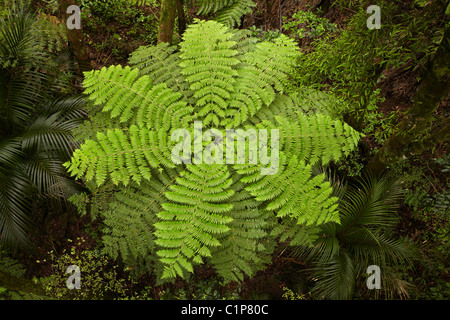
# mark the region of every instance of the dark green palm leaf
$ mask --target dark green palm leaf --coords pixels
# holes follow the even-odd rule
[[[320,231],[313,247],[295,246],[292,252],[293,256],[308,262],[314,265],[311,270],[317,280],[314,291],[319,297],[331,299],[350,299],[357,279],[365,274],[367,267],[373,264],[380,266],[384,270],[389,267],[410,264],[417,255],[417,251],[410,241],[393,238],[390,232],[398,220],[396,213],[396,204],[402,192],[401,188],[386,176],[378,179],[368,176],[350,186],[337,180],[334,176],[331,181],[335,189],[335,193],[340,195],[339,210],[341,224],[330,223],[320,226]],[[386,273],[382,281],[391,285],[383,287],[385,293],[404,292],[404,282],[397,278],[385,278],[395,273]],[[400,284],[401,288],[395,286]]]
[[[315,276],[317,280],[313,291],[320,297],[335,300],[340,300],[351,299],[355,285],[356,274],[353,260],[349,254],[344,251],[334,256],[329,261],[318,268]]]
[[[87,117],[83,111],[84,101],[79,97],[60,99],[61,91],[67,85],[60,82],[58,75],[60,71],[51,51],[46,49],[50,40],[44,29],[44,25],[35,14],[29,12],[21,6],[12,6],[5,18],[0,18],[0,139],[0,213],[0,245],[12,247],[26,247],[30,245],[29,236],[32,229],[30,215],[35,201],[60,201],[71,195],[79,189],[78,184],[68,177],[62,165],[63,162],[67,161],[78,144],[74,142],[72,131]]]
[[[28,214],[31,210],[29,194],[30,185],[28,179],[21,173],[17,171],[11,171],[7,179],[0,179],[0,242],[6,246],[4,247],[15,248],[19,247],[30,248],[29,233],[32,227],[32,224]]]

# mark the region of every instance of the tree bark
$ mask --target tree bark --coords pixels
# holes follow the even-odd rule
[[[177,13],[177,0],[162,0],[161,5],[161,11],[159,27],[158,32],[158,43],[165,42],[172,43],[173,34],[174,30],[175,20]]]
[[[436,146],[442,139],[433,135],[427,138],[428,145],[421,144],[417,144],[414,140],[429,127],[435,111],[441,100],[445,98],[448,94],[450,89],[450,29],[446,28],[443,38],[434,56],[428,65],[426,74],[423,80],[413,98],[413,104],[399,125],[398,129],[389,138],[370,161],[368,165],[368,170],[375,174],[381,174],[389,165],[394,163],[413,154],[418,151],[422,152],[430,149]],[[448,127],[446,132],[439,131],[441,135],[448,136]]]
[[[91,62],[89,58],[82,31],[81,29],[69,29],[66,24],[66,29],[68,37],[70,47],[81,72],[90,71],[92,68]],[[65,24],[69,16],[71,15],[67,13],[67,8],[71,5],[77,5],[73,0],[61,0],[59,2],[61,10],[63,10],[64,22]]]
[[[184,0],[176,0],[177,9],[178,17],[178,32],[181,37],[186,29],[186,19],[184,11]]]

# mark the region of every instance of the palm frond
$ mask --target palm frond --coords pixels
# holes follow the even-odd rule
[[[334,255],[332,259],[318,269],[316,275],[317,281],[313,290],[319,297],[334,300],[347,300],[351,298],[354,290],[356,276],[355,271],[354,263],[350,255],[345,252],[341,252],[340,254]]]
[[[15,171],[11,171],[9,174],[8,179],[0,179],[0,244],[5,245],[3,247],[17,249],[19,246],[30,249],[29,232],[33,226],[28,215],[31,208],[28,193],[30,185],[28,180],[21,172]]]
[[[387,176],[376,179],[370,176],[363,177],[355,183],[348,184],[328,173],[335,195],[339,195],[339,212],[341,224],[330,222],[320,226],[317,239],[312,246],[295,246],[291,253],[293,257],[308,262],[315,266],[311,270],[317,280],[314,291],[319,297],[330,299],[350,299],[357,279],[365,274],[368,265],[378,265],[383,270],[391,266],[410,265],[414,259],[418,257],[418,251],[410,240],[393,238],[392,231],[398,220],[396,213],[397,204],[402,191],[399,185]],[[400,293],[404,296],[405,282],[398,278],[390,278],[388,273],[384,273],[383,282],[390,283],[381,290],[387,294]]]

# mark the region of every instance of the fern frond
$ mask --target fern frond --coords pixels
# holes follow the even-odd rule
[[[251,276],[263,266],[264,256],[270,255],[269,245],[266,247],[263,240],[268,238],[267,228],[269,224],[268,221],[270,216],[260,209],[260,202],[254,200],[252,196],[244,190],[245,185],[239,182],[238,175],[232,190],[236,191],[227,201],[233,205],[233,209],[226,214],[233,219],[229,225],[230,230],[218,237],[222,246],[211,249],[212,256],[210,260],[216,271],[219,275],[227,281],[242,281],[245,275]]]
[[[127,267],[132,269],[137,274],[141,274],[151,269],[155,259],[156,246],[154,242],[155,238],[153,225],[158,221],[156,214],[162,210],[161,203],[166,201],[162,191],[167,187],[158,181],[152,181],[152,183],[146,182],[134,187],[128,187],[114,194],[108,210],[103,213],[103,222],[106,226],[102,240],[104,245],[103,252],[114,258],[120,256]]]
[[[181,69],[179,65],[180,60],[179,57],[180,53],[177,46],[171,46],[166,42],[162,42],[155,46],[141,46],[131,54],[129,61],[130,67],[139,69],[139,74],[148,76],[153,82],[155,84],[165,83],[167,87],[182,94],[186,101],[188,101],[192,95],[188,85],[181,74]]]
[[[299,161],[297,157],[293,155],[288,161],[284,154],[280,152],[280,161],[277,175],[261,175],[258,171],[254,171],[255,166],[247,165],[235,165],[237,172],[245,176],[240,180],[249,185],[246,189],[259,201],[268,201],[267,210],[275,210],[279,218],[288,217],[295,218],[299,224],[312,225],[316,225],[331,221],[339,222],[339,218],[337,210],[337,198],[330,196],[333,190],[328,181],[325,181],[325,174],[311,176],[312,168],[303,161]],[[248,169],[254,167],[251,171]]]
[[[19,277],[23,277],[26,271],[24,267],[21,263],[14,259],[8,256],[6,252],[1,250],[1,247],[0,250],[0,270],[13,276]]]
[[[345,123],[320,114],[307,115],[300,112],[294,121],[289,121],[285,118],[279,116],[275,118],[281,130],[281,137],[286,152],[296,155],[302,160],[306,161],[311,164],[315,164],[319,162],[323,165],[327,165],[330,161],[339,159],[344,155],[346,155],[355,148],[361,135],[355,130]]]
[[[128,135],[119,129],[106,131],[106,134],[101,132],[97,133],[97,140],[88,140],[78,149],[73,154],[71,162],[63,164],[73,176],[80,177],[84,175],[87,181],[95,180],[98,186],[104,183],[108,176],[112,179],[113,183],[117,184],[122,183],[126,185],[132,180],[135,182],[140,183],[142,179],[151,179],[149,167],[157,168],[161,165],[171,168],[175,166],[171,159],[171,147],[172,143],[168,137],[165,130],[153,131],[132,125],[129,130]]]
[[[203,122],[207,125],[211,122],[218,125],[220,121],[219,118],[224,118],[225,114],[231,94],[234,90],[233,86],[237,72],[232,68],[240,62],[235,57],[239,52],[233,48],[237,42],[231,40],[233,34],[223,25],[210,21],[198,21],[198,23],[188,28],[184,35],[184,40],[180,46],[181,54],[180,56],[181,60],[180,65],[182,69],[181,73],[186,77],[185,80],[190,85],[190,89],[195,92],[193,96],[196,100],[196,109],[199,117],[204,117]]]
[[[308,247],[313,246],[318,236],[318,232],[321,230],[316,226],[307,226],[300,224],[298,224],[296,219],[289,218],[283,219],[283,221],[275,225],[271,233],[271,235],[275,237],[279,237],[281,242],[288,242],[292,246],[304,246]]]
[[[222,202],[232,196],[233,190],[229,189],[232,182],[228,171],[228,167],[224,165],[187,165],[186,169],[176,181],[177,183],[171,185],[165,195],[171,202],[162,204],[164,211],[157,214],[161,221],[155,224],[157,238],[155,242],[163,248],[157,252],[165,266],[162,278],[170,278],[178,275],[182,276],[184,270],[193,272],[193,263],[202,263],[202,257],[211,257],[210,248],[221,245],[216,236],[229,230],[229,224],[233,219],[225,214],[231,211],[233,206]]]
[[[256,6],[255,2],[251,0],[234,0],[232,4],[230,4],[226,7],[223,8],[217,13],[216,20],[221,23],[233,29],[235,26],[240,26],[241,22],[240,19],[245,15],[252,12],[252,8]]]
[[[86,72],[83,84],[85,88],[85,93],[89,95],[89,99],[98,105],[103,105],[103,112],[110,112],[111,118],[120,117],[120,122],[128,122],[132,117],[138,126],[159,129],[164,123],[166,131],[172,122],[167,122],[163,115],[171,116],[181,108],[187,107],[186,102],[181,100],[181,94],[168,88],[165,83],[154,85],[148,76],[144,76],[138,77],[139,73],[139,69],[132,69],[127,66],[123,68],[119,65],[107,68],[103,68],[99,71],[94,71]],[[187,109],[186,112],[190,113],[192,109]]]
[[[68,38],[65,23],[54,16],[44,14],[40,14],[37,21],[36,28],[35,32],[41,33],[41,50],[56,51],[60,51],[63,47],[67,45]]]
[[[295,101],[295,105],[297,105],[299,110],[306,114],[310,114],[319,113],[333,118],[342,120],[342,114],[348,111],[348,106],[335,95],[329,92],[325,92],[321,90],[310,88],[300,88],[302,89],[297,89],[295,93],[291,94],[291,98]]]
[[[196,1],[199,6],[197,13],[197,15],[207,15],[213,13],[216,15],[216,20],[232,29],[235,25],[239,26],[241,17],[251,12],[252,8],[256,6],[255,2],[251,0],[200,0]]]
[[[239,70],[239,74],[236,80],[231,98],[230,105],[231,110],[237,110],[233,113],[234,119],[232,125],[237,126],[244,122],[250,117],[254,116],[261,107],[271,105],[274,101],[278,92],[283,93],[283,84],[286,80],[288,71],[295,61],[296,51],[295,43],[285,36],[277,38],[276,42],[258,43],[253,50],[242,55],[243,64]]]
[[[216,12],[232,4],[236,0],[197,0],[196,2],[199,6],[199,8],[197,12],[198,15],[205,15],[210,13],[211,12]]]

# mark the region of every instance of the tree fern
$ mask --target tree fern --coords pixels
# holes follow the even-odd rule
[[[297,54],[295,44],[283,35],[272,43],[257,42],[248,37],[248,33],[229,29],[218,22],[198,20],[187,29],[178,50],[165,44],[138,49],[130,58],[131,67],[115,66],[85,73],[84,88],[94,114],[84,128],[95,132],[80,135],[87,138],[65,166],[73,175],[84,178],[97,194],[105,184],[113,184],[124,190],[114,192],[109,208],[104,213],[108,227],[105,239],[109,253],[116,256],[116,250],[134,267],[138,261],[155,261],[144,258],[145,254],[158,258],[157,265],[162,264],[160,276],[167,280],[193,271],[196,264],[211,263],[226,280],[242,280],[245,275],[252,275],[267,262],[274,243],[274,236],[281,234],[276,219],[287,229],[294,223],[298,229],[285,238],[311,242],[317,226],[329,222],[338,222],[337,198],[332,196],[332,187],[323,174],[313,175],[313,165],[338,159],[356,145],[359,134],[330,115],[322,115],[317,107],[316,113],[305,115],[295,96],[289,96],[284,90],[288,71]],[[220,145],[227,129],[266,130],[271,133],[267,141],[258,145],[256,151],[266,150],[271,161],[279,161],[279,168],[268,162],[250,163],[250,148],[246,148],[242,163],[210,163],[203,150],[198,153],[195,146]],[[195,145],[188,155],[194,161],[172,162],[171,151],[178,141],[171,141],[176,129],[185,129],[184,134],[195,135],[186,145]],[[201,121],[204,130],[216,129],[215,142],[194,138],[199,129],[195,121]],[[236,139],[216,150],[214,156],[237,143]],[[232,148],[231,158],[238,160],[238,149]],[[280,149],[279,155],[268,147],[278,145]],[[270,130],[281,128],[279,136]],[[302,234],[300,226],[310,231]],[[202,164],[197,162],[204,155]]]

